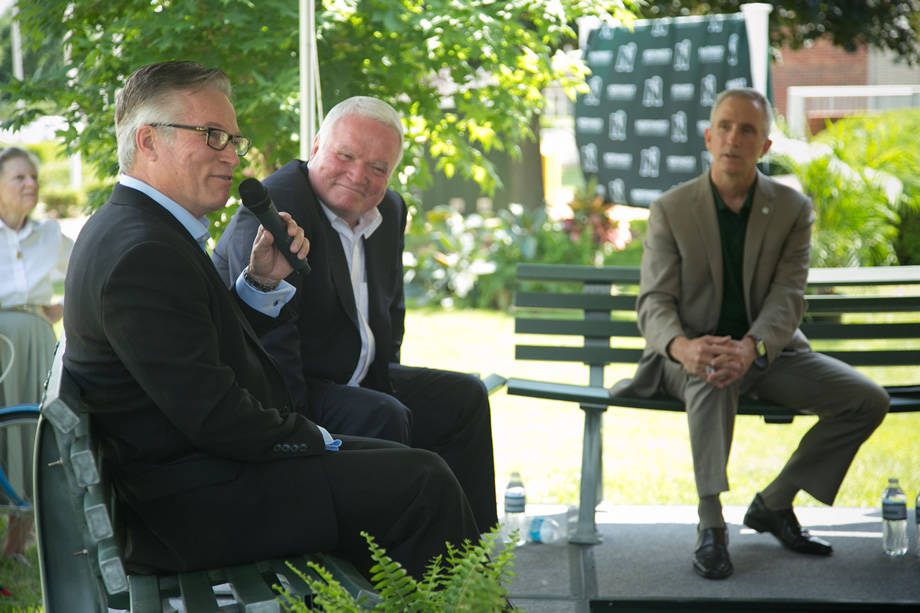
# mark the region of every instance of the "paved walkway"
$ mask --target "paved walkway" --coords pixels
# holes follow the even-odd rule
[[[888,611],[920,611],[920,560],[917,556],[914,511],[909,512],[911,546],[908,555],[891,559],[882,552],[880,511],[876,509],[803,507],[795,510],[803,526],[834,544],[834,554],[826,558],[798,555],[783,548],[771,535],[759,534],[743,526],[744,507],[727,507],[724,514],[729,525],[730,550],[735,570],[732,577],[721,581],[703,580],[692,571],[691,560],[697,520],[695,506],[609,506],[602,504],[596,516],[603,543],[593,546],[527,544],[517,550],[516,577],[511,587],[512,602],[528,613],[590,613],[650,610],[717,611],[825,611],[876,610],[884,602]]]

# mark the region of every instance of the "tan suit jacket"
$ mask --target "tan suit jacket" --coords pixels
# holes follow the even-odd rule
[[[665,364],[683,368],[668,356],[667,347],[676,336],[683,335],[691,339],[714,332],[718,323],[723,296],[723,259],[719,228],[711,184],[707,173],[668,192],[651,204],[647,238],[644,243],[637,311],[639,328],[647,343],[634,379],[622,381],[615,386],[613,392],[649,396],[658,392]],[[798,327],[805,310],[804,292],[808,273],[811,228],[814,217],[810,198],[758,172],[757,182],[745,240],[743,286],[750,334],[764,339],[769,362],[783,351],[798,352],[812,349]]]

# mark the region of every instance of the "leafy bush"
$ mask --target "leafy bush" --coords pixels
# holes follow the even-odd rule
[[[825,147],[826,152],[807,161],[792,164],[805,190],[814,200],[816,215],[812,244],[812,266],[862,266],[904,264],[920,261],[920,248],[913,232],[920,207],[920,149],[914,136],[920,128],[920,109],[903,109],[872,116],[846,118],[830,124],[813,138],[813,144]]]
[[[897,235],[897,216],[890,206],[885,189],[878,176],[865,168],[858,170],[851,168],[832,155],[826,155],[812,160],[798,169],[797,174],[805,192],[812,197],[815,210],[815,220],[812,232],[811,265],[815,267],[852,267],[897,264],[893,243]]]
[[[521,262],[537,262],[549,264],[612,265],[637,265],[641,256],[641,240],[634,240],[638,230],[644,228],[644,222],[608,221],[606,225],[590,215],[555,221],[548,218],[544,208],[528,209],[519,204],[513,204],[489,218],[474,214],[466,217],[448,207],[440,206],[422,215],[414,214],[406,239],[404,262],[407,298],[415,306],[431,305],[507,309],[510,305],[516,265]],[[608,240],[615,235],[617,243]]]
[[[57,187],[53,188],[40,188],[40,199],[44,204],[45,211],[49,216],[57,218],[65,218],[80,214],[82,209],[86,203],[86,196],[84,191],[65,187]]]
[[[368,534],[362,533],[368,542],[374,564],[371,570],[374,585],[379,594],[379,601],[373,606],[372,611],[400,613],[411,611],[419,613],[439,613],[443,611],[475,611],[479,613],[499,612],[505,610],[507,590],[503,583],[515,574],[506,568],[514,565],[514,551],[509,547],[496,552],[497,529],[493,529],[476,545],[467,542],[459,549],[449,544],[446,561],[436,556],[422,580],[411,577],[400,564],[390,559]],[[322,567],[314,563],[308,563],[321,579],[310,578],[295,570],[306,581],[315,597],[313,603],[328,613],[357,613],[367,609],[368,603],[360,603]],[[285,588],[279,600],[288,613],[308,613],[307,605],[294,597]]]

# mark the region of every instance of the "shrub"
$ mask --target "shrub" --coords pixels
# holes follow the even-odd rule
[[[830,153],[813,161],[798,172],[807,192],[815,199],[816,215],[812,265],[855,266],[906,264],[920,260],[920,254],[913,230],[920,206],[920,149],[914,136],[920,128],[920,109],[902,109],[871,116],[846,118],[828,126],[812,140],[827,147]]]
[[[495,545],[499,530],[493,529],[476,545],[467,542],[459,549],[449,544],[446,561],[439,556],[432,561],[429,570],[421,580],[411,577],[400,564],[390,559],[368,534],[362,533],[368,542],[374,564],[371,570],[375,587],[379,594],[379,601],[372,607],[374,611],[401,613],[407,611],[422,613],[439,613],[443,611],[475,611],[479,613],[499,612],[505,609],[507,590],[503,584],[515,574],[506,568],[514,565],[514,551],[509,547],[496,552]],[[369,603],[360,603],[322,567],[312,562],[308,565],[319,575],[320,579],[309,578],[294,569],[306,581],[315,597],[313,603],[327,613],[357,613],[368,608]],[[307,605],[294,597],[286,590],[279,589],[282,595],[278,600],[288,613],[308,613]]]
[[[86,203],[86,199],[85,192],[67,187],[56,187],[48,188],[42,187],[40,190],[40,199],[44,205],[45,211],[50,217],[61,218],[66,218],[79,214]]]
[[[489,218],[474,214],[465,217],[447,206],[437,207],[421,216],[414,213],[406,239],[404,262],[407,299],[415,306],[430,305],[506,309],[510,306],[516,265],[521,262],[537,262],[549,264],[612,265],[637,265],[641,254],[641,241],[634,239],[645,223],[610,220],[605,226],[590,215],[554,221],[549,219],[544,208],[528,209],[519,204],[513,204]],[[609,241],[610,237],[616,237],[616,243]],[[599,232],[595,231],[599,224],[603,229]]]

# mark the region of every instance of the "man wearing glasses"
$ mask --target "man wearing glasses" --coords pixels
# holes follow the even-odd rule
[[[205,215],[226,206],[239,157],[249,151],[250,140],[240,135],[226,74],[188,62],[170,62],[143,67],[130,76],[116,103],[116,126],[121,176],[109,199],[86,223],[75,246],[66,283],[64,363],[82,389],[84,405],[100,438],[100,458],[112,476],[127,534],[125,556],[129,572],[183,571],[229,565],[291,553],[336,551],[366,572],[371,564],[363,529],[419,579],[433,556],[446,553],[445,543],[479,539],[479,532],[463,492],[447,465],[435,454],[381,441],[342,436],[337,440],[297,411],[277,364],[263,349],[258,336],[290,318],[293,289],[282,281],[293,270],[262,228],[253,243],[248,266],[228,291],[203,247],[208,237]],[[304,258],[309,248],[302,231],[284,212],[292,251]]]

